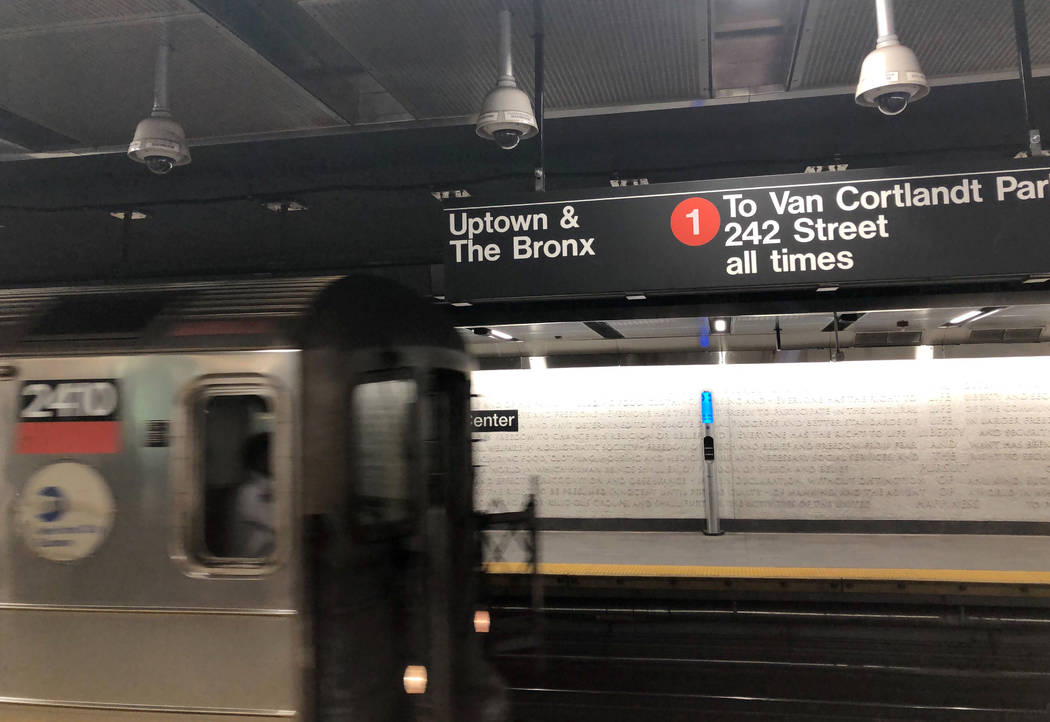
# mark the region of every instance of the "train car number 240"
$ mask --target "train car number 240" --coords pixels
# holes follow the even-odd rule
[[[21,388],[22,403],[20,416],[22,420],[102,420],[115,418],[119,404],[119,391],[116,381],[112,379],[53,381],[26,381]]]

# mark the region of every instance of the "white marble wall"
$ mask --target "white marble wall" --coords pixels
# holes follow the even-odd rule
[[[474,409],[519,409],[520,432],[477,434],[478,508],[518,507],[528,490],[528,476],[539,475],[542,516],[556,517],[702,518],[699,400],[701,389],[714,393],[721,514],[727,518],[975,520],[1050,521],[1050,357],[1009,358],[708,366],[616,367],[476,372],[473,377]]]

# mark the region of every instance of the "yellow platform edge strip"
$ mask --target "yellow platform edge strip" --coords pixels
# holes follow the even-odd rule
[[[940,582],[1050,585],[1050,571],[984,570],[883,568],[793,567],[748,567],[726,566],[589,564],[568,563],[541,563],[538,570],[542,575],[601,577],[651,577],[757,579],[888,581]],[[525,574],[530,571],[529,564],[513,562],[489,562],[484,565],[484,571],[491,574]]]

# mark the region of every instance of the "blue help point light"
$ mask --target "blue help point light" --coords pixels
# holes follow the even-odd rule
[[[701,405],[702,423],[707,424],[713,423],[713,410],[712,393],[709,391],[703,391],[701,395]]]

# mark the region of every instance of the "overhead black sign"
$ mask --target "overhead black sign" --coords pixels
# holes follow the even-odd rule
[[[446,296],[452,301],[834,285],[871,285],[886,282],[919,282],[1019,276],[1050,272],[1050,245],[1045,238],[1050,228],[1050,165],[1013,161],[996,166],[959,171],[876,170],[778,176],[606,189],[586,193],[533,195],[519,201],[484,206],[464,204],[446,209]]]
[[[472,432],[518,432],[518,410],[485,410],[483,411],[472,411],[470,421]]]

